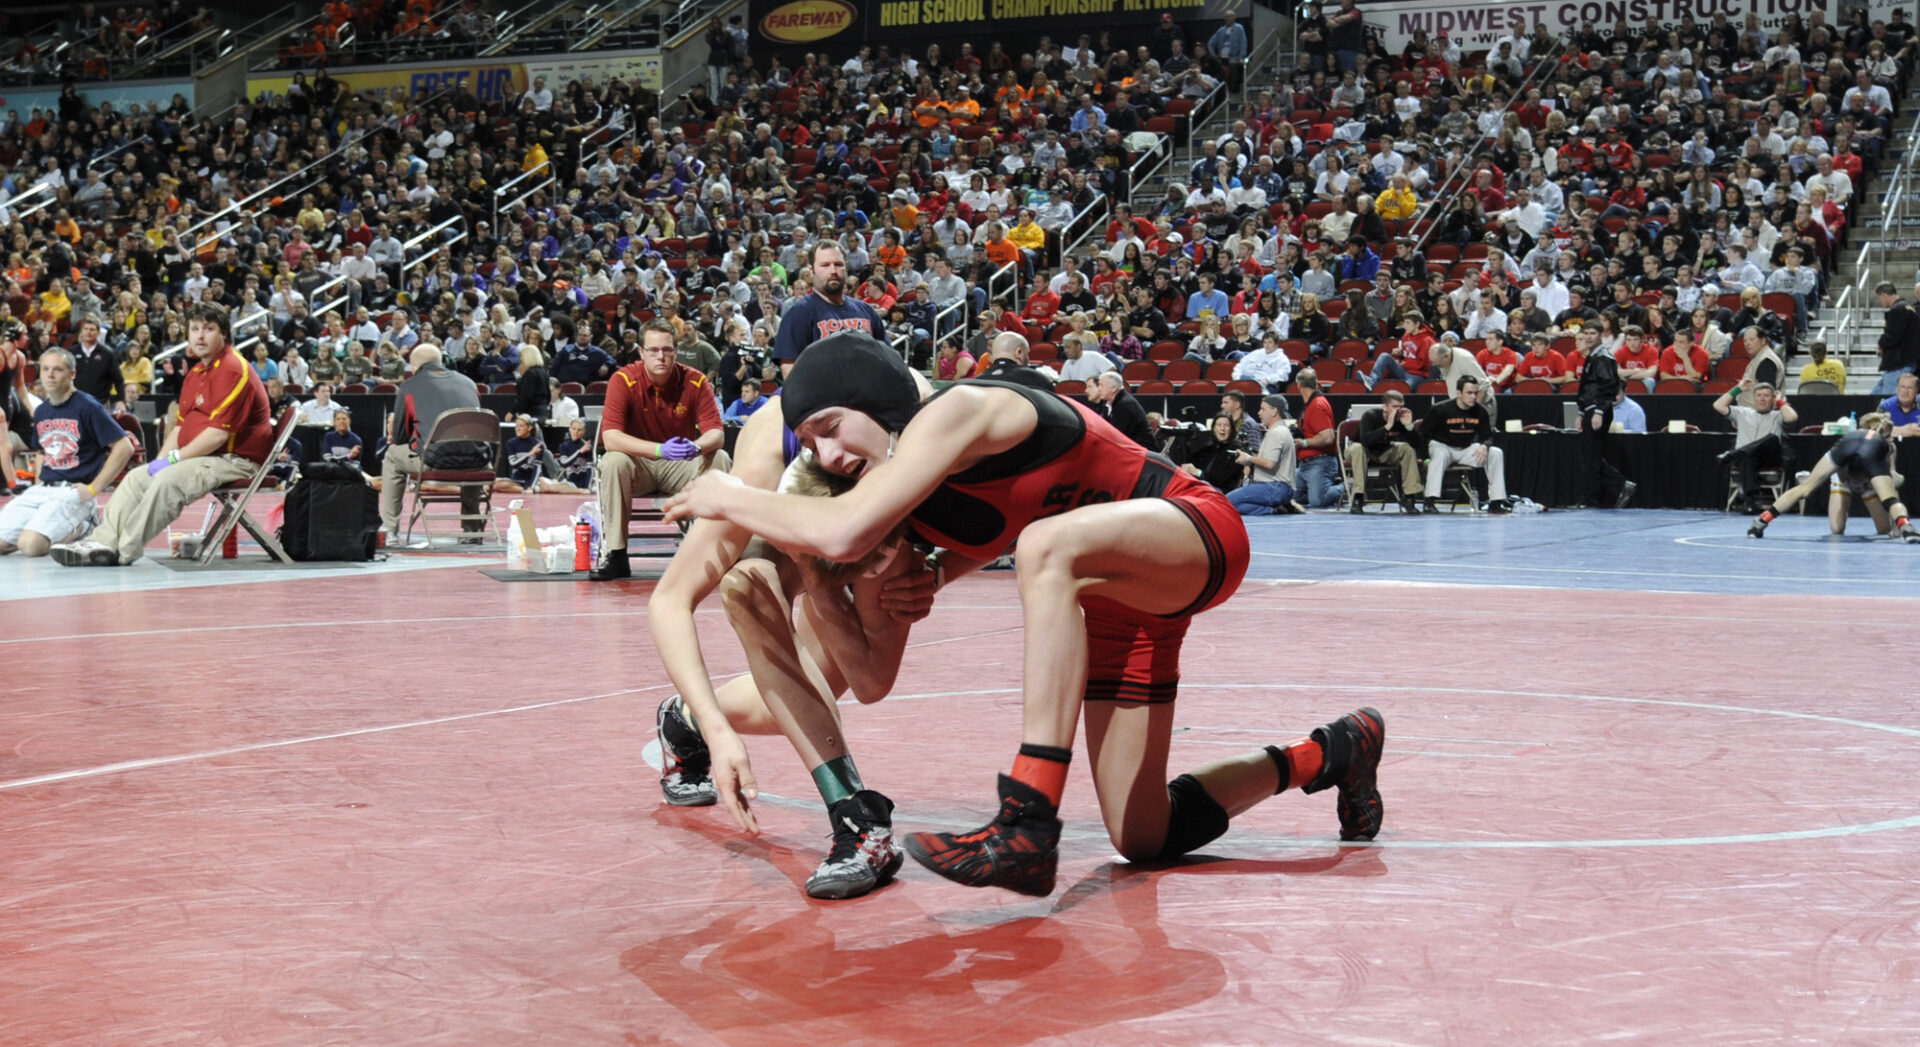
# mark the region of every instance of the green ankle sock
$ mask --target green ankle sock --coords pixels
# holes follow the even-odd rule
[[[850,754],[826,762],[812,770],[811,774],[822,796],[824,802],[829,805],[850,797],[864,786]]]

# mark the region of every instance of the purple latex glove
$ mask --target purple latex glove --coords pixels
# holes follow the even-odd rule
[[[150,477],[154,476],[175,462],[170,457],[163,456],[153,459],[146,468],[147,473]]]
[[[697,445],[692,441],[679,437],[674,437],[660,444],[660,457],[667,460],[687,460],[695,457],[700,453]]]

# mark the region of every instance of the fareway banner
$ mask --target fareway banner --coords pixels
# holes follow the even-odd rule
[[[1396,53],[1412,39],[1416,30],[1425,30],[1430,38],[1446,33],[1468,51],[1487,48],[1511,31],[1530,32],[1535,21],[1543,22],[1556,37],[1586,25],[1611,26],[1623,19],[1637,30],[1649,18],[1675,27],[1688,18],[1706,24],[1723,13],[1734,26],[1743,25],[1749,13],[1757,15],[1762,28],[1772,29],[1796,14],[1807,19],[1816,9],[1827,12],[1829,24],[1840,25],[1847,0],[1534,0],[1528,3],[1511,0],[1464,1],[1444,4],[1423,0],[1388,0],[1384,2],[1364,2],[1360,5],[1369,28],[1382,33],[1387,50]],[[1874,19],[1885,19],[1894,8],[1912,0],[1869,0],[1868,6]]]

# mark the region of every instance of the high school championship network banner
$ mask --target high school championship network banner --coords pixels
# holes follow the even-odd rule
[[[1826,12],[1829,25],[1841,26],[1844,0],[1527,0],[1456,0],[1444,3],[1427,0],[1387,0],[1383,2],[1361,2],[1359,6],[1370,29],[1381,33],[1388,52],[1397,53],[1422,29],[1432,39],[1444,32],[1468,51],[1488,48],[1510,32],[1530,33],[1535,21],[1541,21],[1556,38],[1591,24],[1607,30],[1623,19],[1637,32],[1649,17],[1664,25],[1679,26],[1687,17],[1704,26],[1723,13],[1731,25],[1741,27],[1749,13],[1756,14],[1761,27],[1772,30],[1797,14],[1805,21],[1817,10]],[[1896,7],[1913,8],[1912,0],[1868,0],[1871,18],[1885,20]]]
[[[821,50],[833,54],[850,54],[862,44],[897,44],[903,42],[940,42],[945,50],[957,55],[960,42],[971,42],[982,55],[991,41],[999,40],[1010,53],[1031,47],[1038,35],[1050,35],[1056,43],[1073,44],[1082,33],[1097,34],[1104,29],[1144,29],[1169,12],[1181,23],[1219,19],[1228,10],[1246,18],[1251,10],[1249,0],[752,0],[750,6],[751,32],[756,48]]]

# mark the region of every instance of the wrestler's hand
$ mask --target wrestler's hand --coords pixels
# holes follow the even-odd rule
[[[722,737],[707,739],[711,763],[710,771],[720,802],[742,830],[751,835],[758,835],[760,830],[750,808],[751,801],[757,798],[757,787],[744,744],[739,735],[729,731]]]
[[[919,622],[931,612],[936,590],[936,574],[921,563],[887,580],[883,585],[880,596],[881,605],[895,621],[906,623]]]
[[[729,490],[743,486],[743,482],[729,474],[709,469],[684,490],[670,498],[664,506],[664,518],[670,522],[693,518],[712,519],[725,519],[725,500]]]

